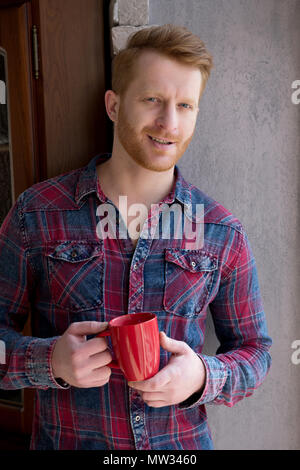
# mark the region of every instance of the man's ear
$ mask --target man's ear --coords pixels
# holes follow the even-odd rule
[[[118,95],[112,90],[107,90],[105,94],[105,101],[106,111],[109,117],[113,122],[117,122],[119,109],[119,103],[120,99]]]

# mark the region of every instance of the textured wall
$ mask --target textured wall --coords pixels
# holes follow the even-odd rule
[[[207,409],[216,449],[300,449],[300,366],[291,362],[291,343],[300,338],[300,319],[299,208],[300,106],[292,103],[292,82],[300,78],[300,0],[150,0],[150,24],[174,23],[184,25],[201,37],[214,57],[215,66],[201,102],[196,133],[187,153],[179,165],[187,178],[234,213],[245,226],[256,258],[269,331],[274,343],[271,350],[273,361],[271,370],[264,384],[249,398],[243,400],[231,409],[224,406],[209,405]],[[212,325],[209,321],[206,351],[213,354],[217,344],[214,338]]]

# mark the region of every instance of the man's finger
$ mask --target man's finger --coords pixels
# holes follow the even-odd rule
[[[92,356],[98,353],[100,353],[108,349],[107,339],[103,338],[99,338],[97,337],[95,338],[90,339],[83,344],[82,345],[82,349],[88,356]]]
[[[99,353],[93,355],[88,358],[87,367],[91,370],[99,369],[100,368],[108,365],[112,360],[112,356],[109,350],[108,349],[103,352]]]
[[[164,407],[169,406],[169,404],[163,401],[150,401],[152,402],[147,402],[147,404],[149,407],[160,408]]]
[[[170,366],[167,365],[162,369],[153,377],[149,379],[143,381],[135,382],[129,381],[128,384],[130,387],[138,390],[147,392],[158,391],[162,390],[166,385],[170,382],[171,378],[170,374],[169,369]]]
[[[165,395],[164,393],[160,392],[144,392],[141,394],[143,401],[145,401],[146,403],[150,402],[159,401],[164,401]]]
[[[78,336],[94,335],[103,331],[107,328],[108,324],[107,322],[89,321],[83,321],[81,322],[75,322],[70,325],[68,329],[68,332],[73,335]]]

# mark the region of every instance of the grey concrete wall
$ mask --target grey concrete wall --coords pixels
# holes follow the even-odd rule
[[[300,339],[300,265],[299,208],[300,106],[292,103],[292,82],[300,78],[300,1],[294,0],[150,0],[150,24],[174,23],[186,26],[201,37],[214,57],[215,67],[201,102],[198,122],[194,139],[179,165],[187,178],[230,210],[241,220],[247,230],[257,262],[260,282],[269,329],[274,342],[271,352],[273,360],[272,368],[264,384],[250,397],[243,400],[232,408],[210,405],[207,409],[216,449],[300,449],[300,366],[292,363],[292,341]],[[205,351],[214,354],[216,347],[212,324],[208,321],[208,337]]]

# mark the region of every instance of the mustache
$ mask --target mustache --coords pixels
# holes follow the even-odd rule
[[[163,140],[168,141],[176,142],[179,141],[180,138],[178,134],[177,135],[167,134],[163,134],[157,131],[157,128],[156,130],[152,129],[144,129],[145,133],[146,133],[152,137]]]

